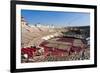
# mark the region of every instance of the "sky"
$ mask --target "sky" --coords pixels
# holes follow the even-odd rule
[[[67,12],[53,11],[46,11],[32,10],[21,10],[21,16],[23,16],[25,20],[26,21],[30,24],[28,25],[33,25],[39,23],[45,25],[52,25],[61,27],[72,26],[85,26],[90,25],[90,13],[76,12]]]

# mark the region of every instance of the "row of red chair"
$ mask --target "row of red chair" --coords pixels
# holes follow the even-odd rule
[[[48,47],[44,45],[40,46],[44,48],[44,55],[48,55],[49,54],[55,56],[61,56],[66,53],[75,52],[79,53],[82,49],[81,47],[73,46],[72,45],[70,49],[69,47],[69,51],[66,47],[66,49],[62,49],[50,47]],[[35,48],[22,48],[21,51],[22,54],[27,54],[28,56],[28,58],[33,58],[33,54],[35,57],[35,52],[39,49]]]
[[[51,55],[61,55],[65,53],[68,53],[73,52],[71,53],[75,52],[79,53],[82,49],[81,47],[73,46],[71,46],[71,49],[70,47],[68,51],[67,49],[65,50],[57,48],[50,47],[44,46],[43,47],[45,51],[44,54],[51,53]]]
[[[33,53],[37,52],[36,51],[36,48],[22,48],[21,51],[22,54],[27,54],[28,56],[28,58],[32,58],[33,57]]]

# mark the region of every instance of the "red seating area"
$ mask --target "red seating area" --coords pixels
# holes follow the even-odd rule
[[[69,51],[66,47],[66,50],[59,48],[61,49],[57,48],[49,47],[44,44],[47,44],[47,42],[43,42],[41,46],[42,48],[43,46],[45,53],[44,51],[44,55],[48,55],[49,54],[55,56],[60,56],[65,53],[68,53],[73,52],[71,53],[75,52],[79,53],[82,49],[81,47],[71,45],[71,48],[68,49],[70,49]],[[67,42],[71,41],[69,42],[73,43],[71,42],[75,39],[69,38],[70,39],[62,38],[58,40],[62,40]],[[65,40],[65,39],[66,39],[67,40]]]
[[[36,49],[37,48],[22,48],[21,51],[22,54],[27,54],[28,56],[28,58],[32,58],[33,54],[34,51],[35,53]]]
[[[61,56],[66,53],[73,52],[77,52],[78,53],[83,49],[80,47],[72,46],[70,49],[70,51],[65,50],[56,48],[48,47],[44,46],[43,49],[44,47],[44,55],[47,56],[48,56],[48,54],[52,55],[53,56]],[[36,51],[36,48],[22,48],[21,51],[22,54],[27,54],[28,56],[28,58],[32,58],[33,57],[33,53],[37,52]]]
[[[68,53],[68,51],[59,49],[58,48],[54,48],[56,49],[52,51],[51,55],[56,56],[62,56],[64,53]]]
[[[71,45],[71,49],[70,47],[68,51],[67,47],[66,49],[56,48],[46,46],[47,43],[48,45],[48,42],[42,42],[39,46],[44,48],[44,53],[43,54],[46,58],[48,55],[57,56],[61,56],[66,53],[66,54],[69,53],[73,52],[71,53],[75,52],[79,53],[82,49],[81,47]],[[27,54],[28,56],[28,58],[32,58],[34,54],[35,57],[35,52],[39,50],[36,48],[31,48],[27,47],[29,48],[22,48],[21,51],[22,54]],[[62,38],[58,40],[61,41],[70,42],[68,41],[72,42],[74,40],[71,38],[68,39]]]
[[[63,54],[69,52],[66,50],[60,49],[51,47],[43,46],[45,52],[43,53],[46,55],[51,54],[49,55],[56,56],[61,56]]]
[[[82,49],[81,47],[72,46],[70,50],[71,52],[75,52],[79,53]]]

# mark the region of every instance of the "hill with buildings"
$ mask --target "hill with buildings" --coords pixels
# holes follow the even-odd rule
[[[62,35],[62,33],[60,32],[67,31],[67,29],[57,28],[53,26],[46,26],[38,24],[32,25],[31,26],[26,22],[24,18],[22,18],[21,23],[21,40],[22,42],[21,43],[22,47],[28,47],[26,46],[36,45],[36,46],[40,43],[45,39],[46,41],[46,39],[50,39],[52,37]]]

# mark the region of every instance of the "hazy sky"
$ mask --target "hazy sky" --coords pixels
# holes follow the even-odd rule
[[[76,12],[65,12],[51,11],[46,11],[32,10],[21,10],[21,14],[29,24],[33,24],[33,25],[37,23],[46,24],[53,24],[55,26],[83,26],[90,25],[90,14],[88,13],[84,13],[80,12],[82,13]]]

